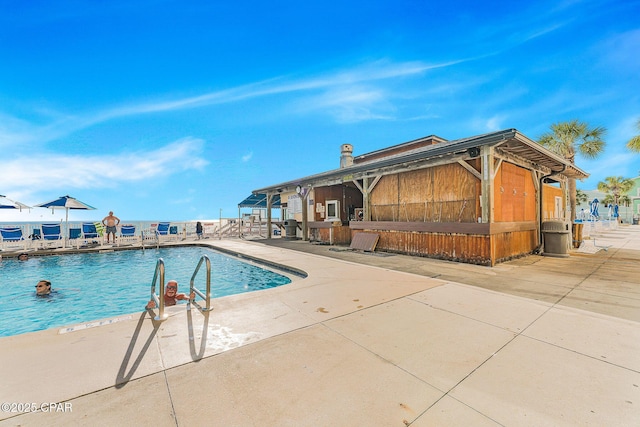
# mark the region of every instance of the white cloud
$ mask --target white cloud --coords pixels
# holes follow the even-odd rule
[[[448,67],[471,59],[464,59],[432,64],[416,61],[396,63],[384,60],[375,61],[350,69],[337,71],[323,75],[299,79],[284,76],[186,98],[171,99],[152,102],[137,103],[99,110],[88,114],[67,114],[49,111],[41,117],[41,121],[51,121],[44,124],[31,122],[7,115],[0,111],[0,147],[10,147],[15,144],[32,143],[46,143],[71,134],[80,130],[115,119],[154,113],[181,110],[219,104],[227,104],[260,97],[287,93],[311,91],[330,91],[347,86],[385,80],[402,78],[421,74],[429,70]],[[39,113],[34,106],[34,114]],[[357,107],[353,111],[361,110]]]
[[[554,24],[547,27],[541,28],[535,28],[531,33],[525,33],[523,38],[522,43],[535,39],[562,28],[566,24]]]
[[[619,153],[611,155],[604,156],[594,160],[585,160],[584,162],[586,171],[591,175],[600,181],[609,176],[635,176],[635,171],[633,169],[634,164],[632,157],[627,153]]]
[[[383,90],[379,88],[360,86],[348,86],[331,89],[317,96],[310,97],[296,103],[296,113],[305,113],[311,111],[323,110],[334,116],[340,122],[352,122],[376,119],[381,119],[386,120],[393,119],[393,113],[396,109],[388,100],[389,96]]]
[[[3,160],[3,172],[0,176],[0,188],[14,197],[26,196],[42,188],[63,190],[112,187],[118,184],[132,182],[180,173],[186,170],[201,169],[209,163],[201,157],[203,141],[199,139],[184,138],[154,150],[139,152],[124,152],[116,155],[100,156],[90,156],[55,154],[35,154],[25,157]]]
[[[470,127],[477,130],[477,132],[482,133],[498,131],[504,129],[502,122],[504,121],[505,117],[501,115],[495,115],[489,118],[485,117],[478,117],[471,119],[470,123]]]
[[[250,152],[241,157],[242,162],[248,162],[253,156],[253,152]]]
[[[497,116],[493,116],[487,120],[485,126],[488,131],[497,131],[502,129],[502,125],[501,122],[503,121],[503,117]]]
[[[184,198],[174,199],[172,198],[169,202],[170,204],[175,205],[184,206],[189,204],[193,202],[194,198],[192,197],[186,197]]]

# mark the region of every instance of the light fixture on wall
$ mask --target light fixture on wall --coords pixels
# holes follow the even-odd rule
[[[480,154],[480,149],[477,147],[471,147],[467,149],[467,153],[468,153],[470,157],[474,158],[479,156]]]

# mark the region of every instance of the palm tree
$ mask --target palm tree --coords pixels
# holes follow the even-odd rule
[[[605,201],[608,197],[610,201],[607,203],[611,203],[618,205],[620,201],[621,196],[625,195],[633,186],[634,182],[630,179],[619,176],[612,177],[606,177],[604,181],[599,182],[597,186],[598,190],[606,193]]]
[[[615,199],[613,195],[611,194],[606,194],[604,198],[599,202],[603,204],[604,205],[615,204]]]
[[[606,177],[604,181],[599,182],[597,186],[598,190],[607,194],[607,196],[612,196],[612,202],[615,204],[619,204],[621,196],[625,194],[633,187],[634,183],[631,179],[626,178],[619,176],[614,176],[612,177]]]
[[[620,206],[624,206],[627,208],[631,207],[632,201],[628,194],[625,194],[621,196],[620,197],[618,201]],[[629,214],[631,210],[628,209],[626,210],[627,214],[627,223],[631,223],[630,222]]]
[[[632,151],[640,153],[640,135],[636,135],[629,140],[627,144],[627,148]],[[636,124],[637,129],[640,131],[640,120],[639,118]]]
[[[588,195],[583,191],[581,189],[577,189],[576,192],[576,200],[577,204],[587,203],[588,199]]]
[[[602,127],[590,128],[588,124],[577,120],[573,120],[568,122],[555,123],[550,126],[551,131],[546,133],[541,136],[538,142],[566,159],[574,165],[576,152],[587,158],[595,158],[604,151],[605,141],[602,139],[606,132],[606,128]],[[568,178],[568,186],[571,216],[572,222],[576,217],[576,182],[574,178]]]

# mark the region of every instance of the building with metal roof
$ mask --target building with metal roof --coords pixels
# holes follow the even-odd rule
[[[277,195],[281,202],[282,218],[302,222],[300,237],[330,243],[351,244],[357,233],[378,234],[377,249],[489,265],[538,250],[541,244],[542,222],[549,219],[566,220],[568,203],[567,180],[587,178],[588,174],[573,164],[538,144],[515,129],[500,131],[451,141],[432,135],[354,157],[352,144],[342,144],[339,168],[257,189],[253,193],[263,195],[269,212]]]

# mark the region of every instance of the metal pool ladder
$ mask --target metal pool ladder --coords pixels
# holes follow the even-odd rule
[[[192,292],[194,293],[206,301],[206,305],[204,308],[194,300],[193,301],[189,300],[189,306],[192,304],[196,306],[201,312],[207,312],[213,310],[210,300],[211,298],[211,263],[207,255],[203,255],[200,259],[195,269],[190,281],[190,287],[189,296]],[[206,295],[194,286],[195,279],[200,268],[203,262],[205,263],[206,267]]]
[[[165,304],[164,297],[165,289],[164,291],[165,283],[165,268],[163,259],[159,258],[157,262],[151,287],[151,298],[156,304],[159,310],[158,314],[153,320],[160,321],[164,321],[169,316],[164,313]],[[159,297],[155,292],[156,288],[156,283],[159,275],[160,282],[160,295],[163,297]]]

